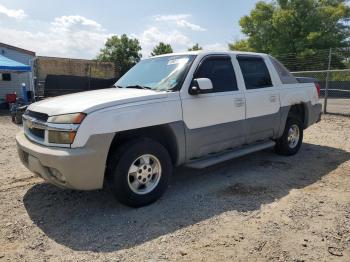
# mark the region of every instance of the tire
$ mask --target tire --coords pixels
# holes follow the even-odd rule
[[[277,154],[278,154],[286,156],[290,156],[295,155],[299,151],[302,144],[303,136],[303,128],[302,124],[300,120],[294,117],[290,118],[288,118],[286,124],[283,134],[276,142],[275,150]],[[293,140],[290,136],[291,132],[294,133],[294,143]],[[298,130],[298,134],[295,133],[295,128],[299,129]]]
[[[171,159],[167,150],[159,143],[153,140],[147,138],[143,138],[127,142],[115,151],[110,159],[108,169],[109,171],[110,185],[116,197],[121,203],[131,207],[140,207],[148,205],[159,199],[167,189],[170,176],[173,168]]]

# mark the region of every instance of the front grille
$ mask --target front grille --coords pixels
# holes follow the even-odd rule
[[[29,139],[38,143],[44,143],[45,139],[45,135],[46,123],[48,119],[48,114],[27,110],[23,116],[24,131],[26,135]]]
[[[28,128],[29,133],[37,137],[37,138],[44,139],[45,134],[45,130],[44,129],[32,128]]]
[[[31,117],[40,121],[45,122],[48,120],[48,115],[44,113],[37,112],[28,110],[25,114]]]

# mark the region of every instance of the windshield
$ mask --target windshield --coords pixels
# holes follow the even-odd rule
[[[132,68],[124,75],[118,80],[115,86],[122,88],[140,88],[164,91],[175,90],[179,88],[183,81],[186,75],[188,70],[192,63],[195,57],[194,55],[176,55],[174,56],[169,56],[146,59],[141,61]]]

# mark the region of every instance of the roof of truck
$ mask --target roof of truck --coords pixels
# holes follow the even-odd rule
[[[172,53],[155,56],[154,57],[161,57],[179,55],[201,55],[205,56],[206,55],[225,54],[233,54],[237,55],[241,54],[252,55],[257,55],[264,56],[268,54],[252,52],[234,51],[212,51],[204,50],[200,50],[198,51],[190,51],[184,52]],[[149,57],[152,58],[154,58],[153,57]]]

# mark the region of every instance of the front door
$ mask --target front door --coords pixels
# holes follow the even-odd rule
[[[213,89],[209,93],[194,95],[188,94],[188,90],[185,92],[181,92],[181,96],[183,112],[183,117],[186,128],[186,151],[187,159],[191,159],[201,157],[211,153],[215,153],[238,146],[245,142],[245,128],[244,124],[245,114],[245,103],[244,92],[238,88],[234,68],[232,62],[231,57],[226,55],[216,55],[203,58],[194,74],[193,79],[200,78],[208,78],[212,81]]]

